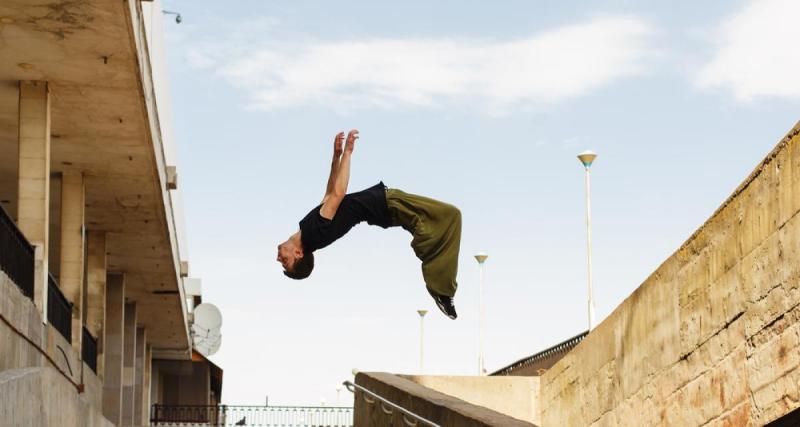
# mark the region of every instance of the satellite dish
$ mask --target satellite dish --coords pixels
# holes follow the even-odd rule
[[[194,308],[194,324],[198,325],[203,328],[208,330],[219,329],[222,325],[222,316],[220,310],[215,305],[208,303],[203,303]]]
[[[210,347],[208,356],[215,354],[219,349],[221,345],[222,339],[221,334],[214,342]]]
[[[216,337],[210,338],[195,337],[194,348],[202,354],[207,357],[216,353],[220,348],[222,339],[221,335],[217,335]]]
[[[219,309],[212,304],[207,303],[203,303],[194,308],[194,322],[191,328],[193,343],[194,348],[206,357],[211,355],[217,352],[221,345],[221,334],[220,330],[222,323],[222,317]]]

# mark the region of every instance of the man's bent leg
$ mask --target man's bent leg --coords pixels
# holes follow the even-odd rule
[[[400,190],[390,189],[387,193],[387,203],[394,225],[401,226],[413,235],[411,245],[416,255],[422,262],[422,272],[428,290],[436,294],[450,297],[454,297],[457,287],[457,276],[461,231],[461,213],[455,206],[422,196],[406,193]]]

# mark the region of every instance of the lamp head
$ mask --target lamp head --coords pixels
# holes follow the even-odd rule
[[[420,316],[420,317],[424,317],[427,314],[428,310],[420,309],[422,310],[417,310],[417,311]]]
[[[577,156],[584,166],[584,167],[588,168],[590,167],[597,156],[597,154],[589,150],[588,150],[581,153]]]
[[[482,252],[480,253],[479,253],[474,256],[475,258],[479,263],[479,264],[483,264],[488,257],[488,254]]]

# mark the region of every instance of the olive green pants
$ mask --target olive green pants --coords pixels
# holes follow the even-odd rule
[[[411,245],[416,255],[422,262],[422,272],[424,280],[429,291],[441,295],[453,297],[457,288],[456,276],[457,275],[461,233],[461,213],[455,206],[425,197],[407,193],[396,189],[388,189],[386,195],[387,203],[393,226],[400,226],[411,233],[413,237]]]

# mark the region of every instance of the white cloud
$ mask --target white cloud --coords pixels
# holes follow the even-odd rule
[[[702,87],[707,88],[720,87],[731,90],[737,99],[746,100],[759,96],[800,97],[800,55],[797,51],[797,45],[800,40],[800,26],[797,21],[800,16],[800,3],[796,0],[758,0],[751,3],[722,23],[716,32],[718,49],[711,60],[701,70],[697,82]]]
[[[534,104],[553,103],[588,93],[617,79],[642,72],[646,58],[648,26],[638,18],[629,16],[607,16],[541,33],[530,37],[510,40],[437,39],[372,39],[343,41],[271,42],[244,42],[241,38],[214,46],[202,45],[188,51],[189,64],[198,67],[211,67],[232,84],[246,88],[255,108],[269,109],[307,105],[333,106],[340,108],[415,106],[432,107],[458,102],[487,110],[494,110],[527,103]]]

